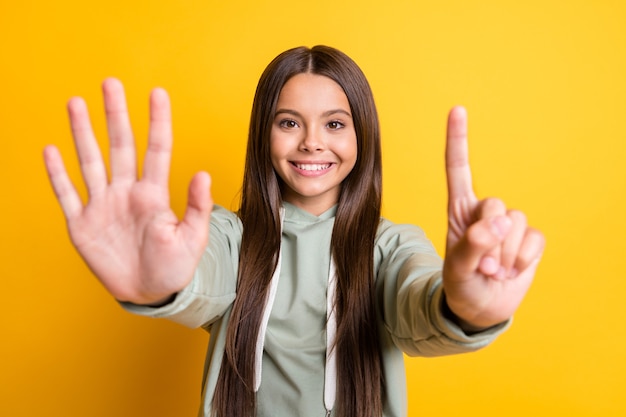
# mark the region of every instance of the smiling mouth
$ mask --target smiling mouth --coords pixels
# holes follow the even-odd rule
[[[306,171],[322,171],[327,169],[331,167],[332,165],[331,163],[319,164],[306,164],[292,163],[294,166],[301,170]]]

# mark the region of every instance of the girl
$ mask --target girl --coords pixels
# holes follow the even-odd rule
[[[155,317],[166,317],[192,327],[202,327],[211,332],[203,386],[202,416],[229,417],[271,416],[406,416],[406,399],[403,354],[432,356],[472,351],[487,345],[504,329],[530,285],[543,248],[542,234],[526,225],[524,215],[496,199],[477,200],[472,190],[467,154],[465,110],[455,107],[449,115],[446,157],[449,197],[449,227],[446,255],[443,264],[421,230],[411,225],[397,225],[380,218],[381,188],[381,160],[378,118],[370,87],[357,65],[343,53],[326,46],[290,49],[274,59],[260,78],[253,104],[240,209],[235,214],[213,204],[209,193],[210,177],[199,172],[190,182],[188,207],[181,222],[169,208],[167,183],[172,140],[168,97],[162,89],[152,91],[149,142],[142,179],[135,178],[135,153],[122,86],[116,79],[105,80],[103,89],[111,147],[111,179],[109,183],[83,100],[71,99],[68,108],[82,173],[89,192],[89,203],[83,207],[55,147],[45,149],[45,159],[51,182],[66,217],[72,243],[107,290],[130,311]]]

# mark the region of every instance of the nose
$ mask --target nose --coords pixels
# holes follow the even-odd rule
[[[322,133],[314,127],[306,128],[300,144],[300,150],[307,152],[314,152],[323,150],[325,145]]]

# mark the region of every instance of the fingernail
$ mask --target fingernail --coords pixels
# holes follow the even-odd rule
[[[488,275],[492,275],[496,274],[499,268],[500,267],[498,262],[492,257],[488,256],[483,258],[480,264],[480,269],[483,274]]]
[[[511,220],[505,216],[496,216],[491,221],[492,229],[495,234],[500,237],[505,237],[508,232],[510,228],[511,224]]]
[[[507,276],[507,274],[505,268],[502,267],[501,266],[493,277],[499,280],[504,280]]]

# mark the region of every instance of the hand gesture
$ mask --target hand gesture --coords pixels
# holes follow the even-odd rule
[[[118,300],[142,304],[158,303],[169,298],[189,283],[208,239],[208,224],[212,207],[210,192],[210,177],[205,173],[197,173],[190,183],[186,213],[180,222],[170,208],[168,182],[172,142],[172,135],[169,98],[163,89],[154,89],[150,98],[150,123],[148,148],[145,156],[142,178],[137,178],[135,146],[127,111],[123,85],[115,79],[108,79],[102,84],[110,145],[111,179],[107,180],[107,171],[92,130],[86,105],[80,97],[68,101],[69,118],[83,178],[89,197],[87,204],[83,204],[67,173],[58,150],[53,146],[45,147],[44,157],[50,181],[66,219],[70,237],[79,254],[109,292]]]
[[[448,305],[465,330],[478,330],[503,322],[511,316],[520,304],[531,283],[544,247],[544,239],[541,233],[527,226],[525,216],[522,212],[508,209],[501,200],[490,198],[478,201],[473,191],[468,156],[467,133],[467,117],[465,109],[457,107],[451,110],[448,120],[446,163],[448,190],[448,227],[447,246],[443,272],[444,288]]]

